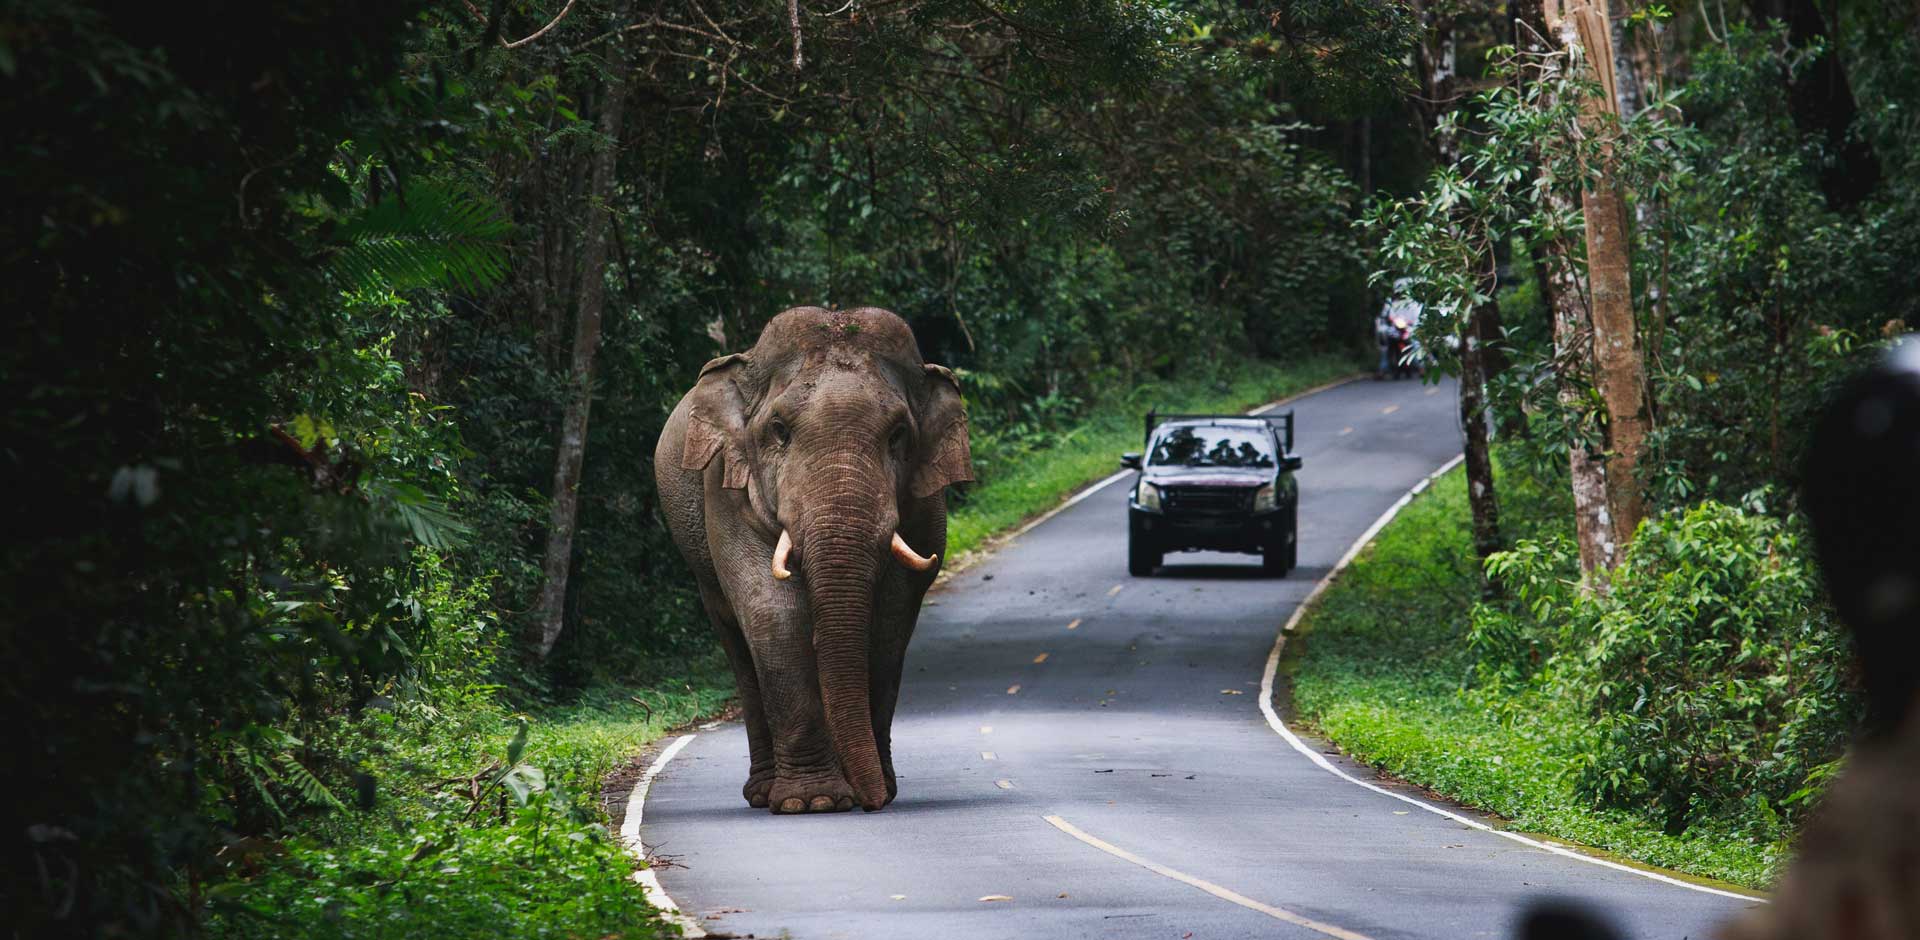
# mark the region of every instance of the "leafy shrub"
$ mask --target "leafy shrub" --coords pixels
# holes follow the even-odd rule
[[[1710,501],[1645,523],[1603,592],[1579,593],[1571,587],[1572,549],[1564,540],[1525,542],[1489,560],[1488,571],[1515,586],[1517,602],[1476,608],[1468,640],[1481,657],[1482,676],[1530,677],[1591,715],[1577,770],[1577,789],[1600,804],[1633,811],[1675,834],[1712,819],[1740,818],[1756,838],[1780,839],[1841,750],[1860,708],[1846,673],[1846,641],[1823,601],[1800,523]]]

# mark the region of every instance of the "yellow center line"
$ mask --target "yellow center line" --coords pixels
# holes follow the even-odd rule
[[[1046,652],[1041,652],[1033,658],[1032,663],[1035,664],[1040,664],[1046,662],[1050,654]]]
[[[1004,779],[995,780],[996,787],[1005,790],[1009,790],[1014,789],[1014,785],[1010,780]]]
[[[1384,415],[1391,414],[1399,410],[1401,406],[1397,403],[1384,407],[1381,413]]]
[[[1007,690],[1006,694],[1011,695],[1017,694],[1021,688],[1021,684],[1012,684]]]
[[[1287,923],[1293,924],[1339,940],[1372,940],[1365,935],[1303,916],[1294,912],[1257,901],[1223,887],[1140,857],[1089,834],[1056,815],[1042,817],[1056,828],[1084,843],[1116,857],[1140,866],[1156,873],[1199,889],[1219,898]]]
[[[1074,630],[1082,623],[1082,619],[1076,618],[1067,625],[1066,630]]]

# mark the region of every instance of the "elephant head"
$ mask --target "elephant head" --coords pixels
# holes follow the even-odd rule
[[[806,306],[785,311],[770,322],[751,351],[714,359],[704,367],[693,395],[681,466],[696,471],[723,460],[722,488],[744,491],[749,524],[773,543],[765,575],[779,580],[799,576],[811,614],[815,659],[827,727],[849,783],[865,810],[882,807],[886,792],[869,704],[869,655],[876,589],[886,565],[900,564],[916,572],[929,572],[939,559],[918,553],[900,533],[901,520],[931,511],[922,505],[949,484],[972,480],[967,423],[957,383],[949,369],[923,362],[911,332],[898,316],[876,308],[836,311]]]

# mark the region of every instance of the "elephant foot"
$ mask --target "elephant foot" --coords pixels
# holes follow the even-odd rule
[[[771,793],[776,781],[776,774],[772,768],[751,772],[741,791],[744,798],[752,808],[767,808],[770,804]]]
[[[885,760],[883,765],[886,793],[885,805],[893,802],[897,795],[898,789],[897,780],[890,760]]]
[[[781,814],[836,812],[848,811],[856,804],[851,787],[839,773],[831,772],[791,778],[783,776],[774,782],[769,797],[772,811]]]

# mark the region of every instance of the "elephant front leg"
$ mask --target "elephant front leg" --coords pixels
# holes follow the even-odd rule
[[[767,611],[751,628],[749,638],[771,740],[774,778],[769,793],[769,808],[775,813],[835,812],[850,810],[856,802],[827,730],[812,646],[807,632],[797,621],[798,611]]]
[[[775,761],[772,736],[766,718],[758,678],[749,646],[737,620],[721,591],[702,581],[700,591],[714,630],[727,656],[734,675],[750,752],[750,772],[742,788],[742,796],[753,808],[769,807],[775,775]]]
[[[895,713],[903,668],[904,644],[898,649],[876,648],[873,655],[869,697],[876,743],[885,779],[887,803],[891,803],[899,793],[891,749],[891,726]]]

